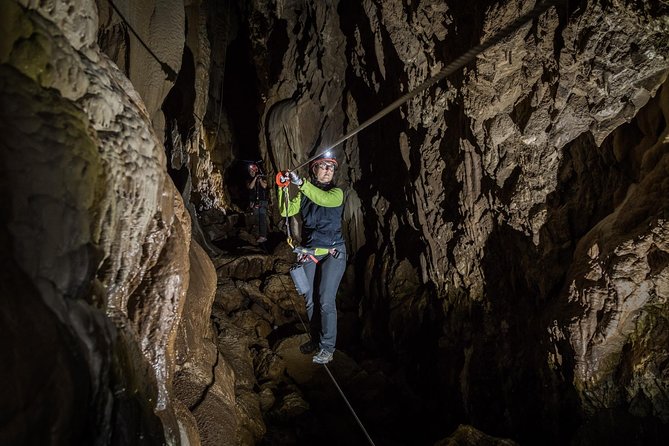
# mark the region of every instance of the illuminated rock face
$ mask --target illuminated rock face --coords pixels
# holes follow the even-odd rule
[[[258,399],[251,391],[242,411],[234,393],[235,372],[217,354],[217,340],[209,320],[217,279],[210,259],[191,237],[191,221],[180,191],[167,173],[163,135],[159,133],[161,106],[178,78],[166,80],[150,68],[152,58],[129,58],[131,82],[98,47],[98,18],[94,2],[35,2],[24,5],[2,1],[2,46],[0,60],[3,198],[2,206],[3,274],[3,289],[10,298],[1,313],[8,347],[3,350],[3,375],[16,385],[3,401],[3,412],[18,415],[0,430],[2,444],[237,444],[240,433],[248,423],[250,442],[260,437],[264,428],[260,414],[245,422]],[[142,2],[139,11],[127,10],[134,19],[148,15],[154,18],[150,42],[161,42],[158,52],[176,71],[183,52],[184,15],[169,15],[169,8],[183,11],[184,5],[159,5],[165,15],[145,12],[149,2]],[[207,73],[198,65],[197,93],[191,112],[205,115]],[[206,156],[197,156],[190,166],[197,170],[193,177],[206,178]],[[185,153],[202,142],[201,133],[175,149]],[[195,5],[186,12],[197,18]],[[201,48],[200,62],[208,49]]]
[[[43,2],[2,0],[0,58],[2,227],[3,293],[11,297],[0,313],[9,369],[1,369],[17,383],[3,403],[30,408],[28,417],[0,431],[0,443],[130,444],[140,435],[154,443],[230,444],[258,442],[265,430],[261,413],[295,417],[309,408],[298,389],[281,381],[292,366],[276,354],[296,349],[297,338],[269,347],[271,330],[296,323],[285,282],[287,266],[263,254],[212,263],[197,242],[216,253],[192,217],[201,212],[234,210],[226,171],[249,143],[265,159],[268,172],[298,164],[446,66],[449,62],[527,10],[524,2],[363,1],[359,2],[185,2],[179,1],[115,2],[167,69],[141,46],[105,1]],[[395,372],[431,408],[424,438],[446,437],[460,422],[525,443],[634,437],[653,441],[669,420],[667,365],[669,272],[667,131],[669,88],[661,89],[669,66],[667,9],[656,2],[571,2],[552,9],[476,59],[466,68],[338,147],[340,184],[348,186],[345,222],[352,267],[342,288],[342,343],[360,341],[370,352],[392,352]],[[443,442],[487,437],[477,430],[464,427]],[[237,95],[224,78],[253,84],[253,95]],[[225,57],[243,35],[248,42],[241,59]],[[369,379],[359,393],[372,404],[379,396],[365,395]],[[347,358],[346,369],[365,375]],[[34,374],[48,362],[50,375]],[[62,417],[44,407],[62,407]],[[291,253],[274,253],[287,262]],[[36,380],[59,385],[34,386]]]
[[[74,359],[56,361],[53,392],[59,392],[60,376],[71,377],[61,383],[75,395],[86,395],[60,416],[71,424],[51,431],[48,423],[39,423],[40,411],[27,413],[28,425],[6,440],[63,444],[83,443],[99,444],[144,436],[158,443],[180,437],[171,398],[175,336],[188,284],[190,223],[181,198],[165,171],[164,148],[154,133],[141,99],[123,74],[96,48],[97,16],[94,2],[42,4],[30,9],[11,1],[3,2],[2,100],[2,168],[6,194],[3,200],[3,230],[8,242],[2,254],[22,272],[19,280],[24,283],[32,306],[42,315],[51,314],[50,331],[56,339],[44,339],[54,346],[52,356]],[[28,336],[30,314],[20,312],[14,329]],[[16,399],[2,401],[20,407],[26,403],[19,392]],[[35,385],[27,374],[16,373],[25,386]],[[14,289],[11,297],[21,303],[23,291]],[[21,370],[22,362],[19,357],[9,362]],[[45,362],[42,366],[47,371],[52,366]],[[21,349],[20,355],[32,354]]]
[[[100,13],[98,39],[102,51],[110,57],[127,76],[143,100],[158,139],[166,145],[168,169],[178,188],[186,200],[193,218],[195,206],[198,211],[212,209],[224,212],[230,208],[230,201],[224,183],[224,171],[230,162],[230,143],[219,99],[216,95],[220,93],[219,79],[215,77],[212,83],[212,104],[209,104],[210,71],[216,76],[221,57],[225,58],[226,39],[233,35],[228,26],[230,19],[221,15],[220,10],[227,12],[231,8],[217,3],[187,2],[180,0],[133,2],[115,2],[118,11],[114,10],[106,0],[97,0]],[[200,243],[206,242],[198,233],[199,229],[196,223],[195,234]],[[208,106],[214,109],[204,122]],[[130,26],[136,31],[139,37],[131,31]],[[218,20],[218,25],[210,22]]]
[[[621,433],[647,415],[653,419],[639,429],[650,438],[657,433],[655,422],[667,422],[666,273],[666,92],[659,93],[669,67],[667,6],[647,4],[572,2],[550,10],[483,54],[461,72],[382,119],[339,148],[341,183],[350,185],[346,222],[359,276],[364,340],[369,348],[390,348],[406,361],[406,369],[419,382],[431,381],[440,390],[428,396],[442,401],[443,414],[469,419],[478,426],[534,442],[539,431],[571,436],[578,422],[580,409],[595,422],[589,433],[608,430],[603,413],[616,413]],[[469,48],[485,40],[531,7],[529,3],[384,2],[364,1],[322,6],[299,2],[255,5],[250,33],[265,103],[260,144],[278,167],[292,165],[351,130],[398,97],[436,73]],[[578,435],[590,435],[585,427]]]
[[[612,212],[601,219],[576,244],[574,254],[560,298],[561,310],[555,314],[555,325],[551,331],[551,340],[557,344],[566,338],[573,350],[573,367],[574,381],[584,409],[590,416],[604,409],[627,408],[634,416],[656,418],[666,423],[669,418],[669,402],[666,396],[667,382],[665,361],[669,354],[667,325],[669,285],[669,222],[666,217],[669,204],[666,194],[669,159],[666,155],[669,117],[669,89],[665,85],[659,95],[628,124],[615,130],[604,146],[626,165],[622,168],[633,177],[629,188],[617,191],[620,195]],[[549,357],[552,363],[560,363],[560,357],[552,353]],[[637,138],[630,139],[629,134],[638,134]]]

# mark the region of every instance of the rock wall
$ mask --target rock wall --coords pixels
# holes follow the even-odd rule
[[[371,350],[399,356],[414,387],[436,405],[437,419],[465,419],[483,430],[534,442],[548,434],[564,442],[583,419],[614,410],[626,421],[609,431],[630,433],[626,426],[651,416],[641,435],[657,435],[657,421],[666,423],[665,329],[665,216],[668,203],[661,193],[666,124],[656,95],[667,74],[668,11],[661,3],[612,2],[561,3],[478,57],[476,61],[431,90],[426,91],[340,147],[340,182],[350,185],[347,220],[361,296],[363,340]],[[361,2],[255,2],[248,13],[261,97],[266,98],[259,136],[262,150],[277,169],[297,164],[442,69],[449,62],[534,6],[526,2],[488,2],[472,4],[436,1],[409,2],[368,0]],[[625,127],[645,105],[653,120]]]
[[[615,207],[599,221],[578,241],[560,298],[560,307],[551,330],[551,341],[556,347],[567,341],[570,348],[558,348],[548,357],[557,368],[564,367],[562,356],[572,353],[573,381],[585,412],[596,416],[600,411],[625,409],[638,419],[669,421],[666,360],[669,354],[667,339],[669,252],[667,244],[669,200],[666,195],[668,158],[669,86],[666,82],[660,93],[627,125],[615,130],[602,146],[608,156],[623,164],[631,184],[622,190],[612,189],[609,193],[617,194]]]
[[[94,2],[2,2],[2,45],[0,51],[2,212],[3,300],[2,382],[12,383],[3,394],[0,442],[9,444],[199,444],[204,431],[174,388],[177,355],[187,343],[202,345],[211,329],[207,324],[216,279],[206,275],[208,258],[191,238],[191,221],[180,194],[166,172],[166,157],[162,139],[154,132],[155,116],[171,82],[154,90],[156,70],[147,70],[143,91],[150,109],[129,80],[97,46],[98,20]],[[202,320],[196,329],[178,331],[185,304],[190,310],[202,300]],[[210,370],[215,358],[197,357],[190,361],[199,368],[198,360],[209,361]],[[185,331],[193,338],[183,340]]]
[[[100,47],[126,74],[144,101],[159,139],[164,142],[168,158],[168,172],[183,196],[192,217],[199,211],[214,209],[225,213],[232,206],[224,185],[225,170],[230,164],[229,158],[223,155],[230,151],[228,132],[221,130],[221,109],[208,113],[210,90],[214,100],[213,109],[220,103],[217,70],[221,55],[213,52],[225,48],[226,39],[221,36],[230,35],[230,8],[217,2],[171,0],[142,2],[115,2],[118,11],[114,10],[107,1],[96,1],[101,12],[98,39]],[[196,238],[209,252],[213,251],[194,217]]]
[[[96,1],[99,14],[99,34],[100,46],[125,73],[142,98],[157,135],[162,139],[166,122],[161,109],[165,98],[172,87],[181,68],[186,32],[186,12],[183,0],[160,0],[141,2],[122,1],[113,1],[119,12],[114,10],[108,1]],[[130,25],[126,24],[119,14],[123,17]],[[139,38],[134,34],[132,29],[138,34]]]
[[[128,444],[140,437],[155,444],[254,444],[266,433],[262,415],[291,421],[309,407],[294,383],[283,376],[285,366],[277,350],[290,357],[299,339],[279,343],[274,328],[297,325],[284,283],[289,253],[281,252],[282,262],[261,254],[251,259],[217,259],[217,273],[205,253],[218,253],[197,221],[200,214],[215,220],[234,210],[231,188],[235,159],[260,154],[269,173],[298,164],[433,75],[458,56],[533,6],[525,2],[276,1],[230,2],[188,1],[114,2],[155,54],[151,56],[107,2],[89,0],[45,2],[2,0],[0,58],[2,161],[2,291],[9,297],[0,314],[3,345],[2,374],[16,384],[3,399],[2,413],[27,413],[0,427],[0,443]],[[475,62],[338,147],[338,179],[348,195],[345,222],[352,264],[342,288],[342,342],[392,362],[393,386],[399,385],[429,409],[420,438],[445,438],[461,423],[521,442],[657,441],[667,427],[667,299],[669,284],[667,225],[667,88],[669,13],[662,2],[562,2],[477,58]],[[486,437],[476,429],[462,428],[444,442]],[[272,442],[293,434],[287,424],[269,432]],[[33,371],[51,364],[46,377]],[[44,408],[63,407],[62,415]],[[214,301],[214,325],[208,318]]]

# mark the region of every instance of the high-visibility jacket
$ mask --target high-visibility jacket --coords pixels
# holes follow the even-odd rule
[[[281,216],[291,216],[300,212],[302,219],[302,244],[308,248],[330,248],[344,245],[344,239],[342,233],[343,191],[339,188],[332,185],[316,185],[305,179],[300,187],[297,195],[289,200],[287,210],[284,196],[286,188],[279,188],[278,195]]]

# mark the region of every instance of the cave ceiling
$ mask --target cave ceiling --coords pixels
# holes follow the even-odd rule
[[[275,187],[270,191],[269,242],[259,245],[249,226],[244,178],[248,162],[257,163],[268,178],[301,165],[327,148],[339,159],[336,180],[347,198],[342,221],[350,257],[337,298],[340,338],[332,368],[379,444],[661,444],[669,429],[669,8],[665,1],[552,1],[534,15],[535,2],[407,0],[225,0],[74,0],[62,1],[0,0],[0,168],[3,307],[0,311],[0,376],[12,385],[0,399],[0,444],[367,444],[325,375],[298,352],[307,335],[299,326],[306,310],[288,275],[295,258],[285,240],[286,221],[279,217]],[[465,55],[467,59],[442,80],[421,89]],[[327,416],[335,400],[342,414]]]

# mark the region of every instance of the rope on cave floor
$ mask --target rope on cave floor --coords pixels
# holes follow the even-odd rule
[[[371,446],[376,446],[366,429],[362,422],[357,415],[354,409],[347,398],[328,367],[327,364],[323,364],[323,366],[327,372],[340,394],[349,408],[351,412],[367,439]]]
[[[546,0],[539,3],[530,11],[520,16],[512,22],[497,32],[485,42],[470,49],[448,65],[436,75],[424,82],[413,90],[402,96],[351,131],[339,138],[333,143],[318,150],[313,156],[291,170],[297,170],[303,167],[326,152],[332,149],[358,133],[408,101],[463,67],[472,61],[480,54],[509,36],[527,23],[541,15],[551,7],[567,0]]]
[[[360,427],[368,441],[370,445],[375,446],[375,444],[364,425],[358,416],[355,410],[351,404],[329,368],[326,364],[322,364],[336,388],[348,407],[354,418]],[[281,283],[288,296],[291,303],[300,321],[304,330],[308,335],[311,342],[313,342],[310,331],[300,314],[290,293],[281,280]]]

